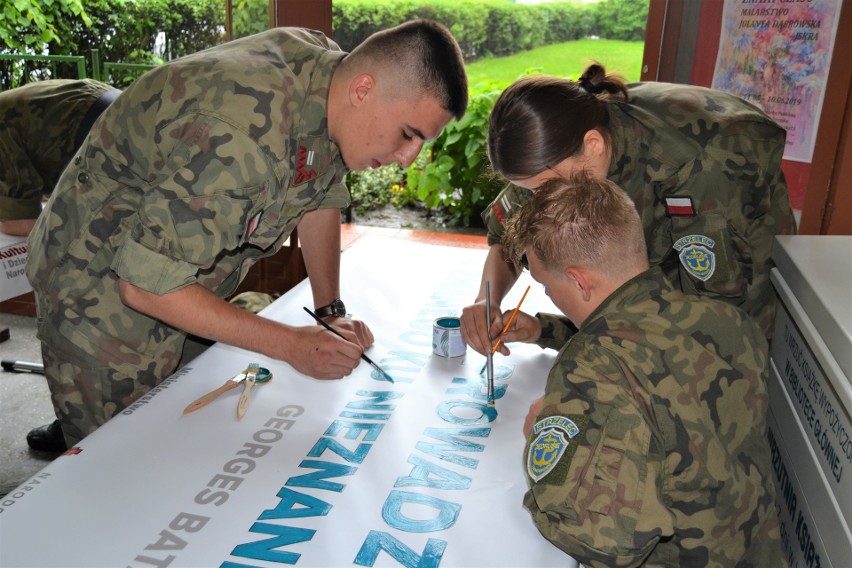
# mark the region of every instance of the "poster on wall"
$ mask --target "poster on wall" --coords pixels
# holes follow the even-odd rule
[[[738,95],[759,107],[788,131],[784,159],[811,163],[815,141],[816,129],[821,111],[842,0],[725,0],[720,41],[712,87]]]

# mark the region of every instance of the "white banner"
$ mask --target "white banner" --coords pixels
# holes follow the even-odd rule
[[[342,295],[352,316],[368,322],[377,340],[367,354],[396,380],[393,384],[379,379],[365,362],[341,381],[318,381],[297,373],[289,365],[218,344],[0,501],[0,565],[5,566],[223,566],[462,566],[466,567],[577,566],[574,561],[539,535],[521,501],[527,487],[523,469],[522,423],[531,401],[540,395],[555,353],[532,346],[510,345],[512,356],[495,356],[497,408],[487,408],[485,380],[478,374],[486,359],[468,348],[466,356],[448,360],[432,354],[432,323],[438,316],[457,315],[475,296],[486,251],[434,246],[378,237],[364,237],[342,256]],[[245,368],[252,361],[273,372],[272,381],[254,386],[246,417],[236,420],[239,386],[192,414],[182,415],[183,407]],[[297,326],[314,324],[302,308],[313,304],[305,281],[261,313],[266,317]],[[525,312],[556,311],[539,286],[534,285],[524,303]],[[513,308],[530,279],[526,273],[501,307]]]

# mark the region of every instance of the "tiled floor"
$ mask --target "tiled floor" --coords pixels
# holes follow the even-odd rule
[[[30,429],[51,422],[54,416],[44,376],[27,372],[17,373],[0,370],[0,498],[29,479],[56,456],[30,451],[24,437]],[[405,239],[437,245],[487,249],[486,239],[483,235],[386,228],[354,224],[343,224],[340,243],[344,250],[364,236],[373,235]],[[35,319],[29,316],[0,313],[0,329],[8,328],[11,338],[0,344],[0,359],[40,362],[40,347],[35,335]]]
[[[353,244],[357,239],[367,235],[377,235],[404,239],[431,244],[464,248],[487,248],[486,236],[476,234],[464,234],[444,232],[435,232],[407,229],[399,229],[350,224],[343,224],[341,235],[341,244],[343,251]]]

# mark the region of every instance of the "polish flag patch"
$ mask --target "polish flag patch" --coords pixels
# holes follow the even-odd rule
[[[673,196],[665,198],[666,206],[666,212],[667,216],[692,216],[696,215],[696,211],[690,196]]]
[[[258,225],[263,212],[260,212],[251,219],[248,226],[246,234],[246,238],[249,238],[255,231]]]

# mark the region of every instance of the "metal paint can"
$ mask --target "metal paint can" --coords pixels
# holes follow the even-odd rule
[[[464,355],[467,347],[463,339],[460,326],[460,318],[451,316],[445,316],[434,320],[433,325],[433,336],[432,345],[434,354],[444,357],[456,357]]]

